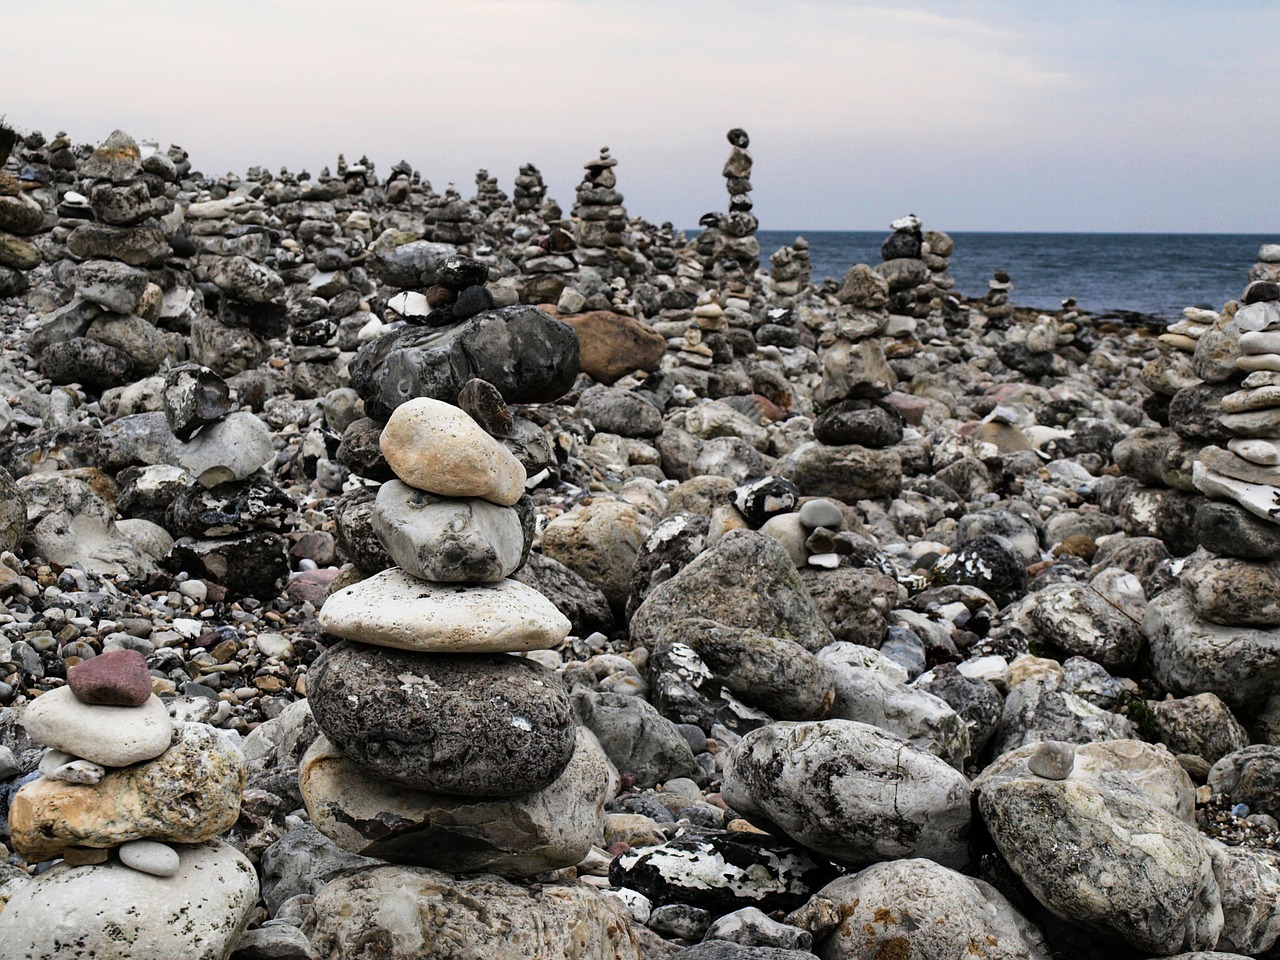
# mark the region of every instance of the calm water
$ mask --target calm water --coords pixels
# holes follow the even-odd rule
[[[973,297],[986,293],[987,282],[998,268],[1008,272],[1014,284],[1010,300],[1017,305],[1049,309],[1058,307],[1064,298],[1073,297],[1087,310],[1098,315],[1115,310],[1135,311],[1173,319],[1187,306],[1221,307],[1225,301],[1241,296],[1261,243],[1280,240],[1280,233],[1267,235],[1026,233],[956,233],[950,234],[955,242],[950,269],[959,293]],[[853,263],[880,263],[880,246],[889,232],[806,231],[815,281],[828,276],[840,278]],[[798,235],[789,231],[759,231],[763,259]]]

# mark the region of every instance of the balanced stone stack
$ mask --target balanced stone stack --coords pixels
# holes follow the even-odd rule
[[[799,236],[790,246],[783,247],[770,256],[770,290],[774,297],[784,301],[800,297],[809,290],[811,266],[809,254],[809,243],[803,236]]]
[[[920,218],[912,214],[892,222],[889,227],[893,232],[880,247],[883,262],[874,268],[889,283],[889,308],[891,313],[911,317],[928,316],[936,289],[932,283],[933,271],[926,261],[925,241]],[[946,266],[944,262],[938,276],[945,277]]]
[[[981,311],[988,321],[989,326],[1003,330],[1013,316],[1014,308],[1009,302],[1009,292],[1012,288],[1012,283],[1008,274],[1002,270],[997,270],[988,284],[988,289],[981,306]]]
[[[750,277],[759,267],[759,242],[756,236],[759,220],[752,212],[750,175],[753,161],[748,149],[750,141],[746,131],[735,127],[726,135],[733,149],[722,171],[729,197],[729,212],[720,225],[722,236],[717,252],[717,259],[722,266],[733,260]]]
[[[608,147],[602,147],[599,156],[583,164],[586,171],[583,181],[578,185],[575,205],[573,211],[578,247],[576,258],[580,265],[602,268],[612,275],[624,272],[617,252],[627,246],[627,217],[622,195],[616,188],[617,179],[614,170],[618,161],[610,155]]]
[[[0,940],[8,957],[90,956],[110,960],[148,956],[181,956],[220,960],[230,954],[257,903],[258,885],[255,869],[239,851],[214,839],[236,822],[248,773],[235,737],[203,724],[174,721],[154,693],[145,660],[137,651],[117,648],[70,668],[65,686],[47,692],[28,705],[19,717],[29,736],[46,748],[36,779],[24,785],[13,798],[8,818],[13,849],[29,862],[63,861],[17,891],[0,914]]]
[[[1251,283],[1267,282],[1272,283],[1280,283],[1280,244],[1271,243],[1260,246],[1258,261],[1251,267],[1248,276]]]
[[[544,595],[510,577],[523,564],[533,527],[517,508],[527,476],[521,462],[464,410],[438,400],[419,397],[396,408],[380,437],[381,450],[395,477],[380,487],[371,517],[377,536],[396,566],[333,594],[321,609],[320,624],[341,641],[324,653],[308,674],[308,700],[322,735],[301,761],[300,786],[314,825],[347,851],[456,873],[482,871],[518,878],[579,863],[602,828],[603,805],[616,775],[592,735],[576,727],[567,694],[554,671],[522,653],[554,647],[566,638],[571,624]],[[507,413],[490,389],[488,409]]]
[[[476,195],[472,203],[486,217],[508,205],[509,200],[505,193],[499,188],[496,177],[491,177],[486,169],[481,169],[477,172],[475,180],[477,189]]]
[[[429,202],[424,215],[428,225],[427,238],[439,243],[462,245],[471,243],[475,236],[475,228],[471,206],[461,196],[454,185],[450,183],[443,194]]]
[[[0,297],[12,296],[24,292],[28,285],[25,273],[38,265],[42,259],[40,251],[29,238],[42,231],[44,224],[44,211],[40,204],[30,197],[20,178],[4,169],[10,153],[17,140],[15,132],[0,124]]]
[[[155,217],[172,210],[172,203],[162,194],[153,198],[143,177],[142,156],[138,145],[122,131],[115,131],[79,169],[94,222],[78,220],[65,241],[70,254],[80,261],[73,276],[77,299],[45,320],[32,346],[39,348],[40,370],[56,383],[78,382],[93,390],[103,390],[155,372],[169,356],[169,343],[156,326],[163,293],[151,282],[146,267],[162,266],[172,250]]]
[[[517,214],[531,214],[539,210],[546,196],[547,189],[540,172],[535,165],[528,163],[522,165],[514,181],[512,203]]]
[[[276,260],[266,222],[265,206],[259,198],[263,188],[255,183],[238,184],[228,196],[190,205],[186,216],[203,221],[193,228],[200,253],[196,275],[204,280],[205,304],[216,312],[197,320],[191,328],[191,359],[227,378],[255,368],[271,354],[265,340],[281,337],[287,332],[289,322],[284,280],[271,264]]]

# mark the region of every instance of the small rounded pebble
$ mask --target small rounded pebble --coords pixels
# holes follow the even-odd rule
[[[1045,742],[1039,744],[1028,760],[1028,769],[1037,776],[1051,780],[1064,780],[1071,774],[1074,764],[1075,747],[1071,744],[1059,742]]]
[[[1243,803],[1238,803],[1231,808],[1231,815],[1242,818],[1250,816],[1250,809],[1248,805]]]
[[[119,858],[124,865],[141,872],[160,877],[174,876],[178,871],[180,866],[179,854],[171,847],[158,841],[145,840],[137,840],[124,843],[118,849]]]
[[[806,528],[813,529],[824,527],[833,530],[839,530],[843,527],[844,519],[843,513],[837,504],[827,498],[817,498],[803,503],[799,509],[800,520]]]

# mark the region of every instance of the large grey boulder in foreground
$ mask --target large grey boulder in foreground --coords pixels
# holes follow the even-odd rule
[[[866,724],[842,719],[801,723],[778,723],[751,731],[731,750],[725,764],[722,794],[731,807],[760,824],[788,836],[838,862],[853,866],[912,856],[924,857],[958,869],[968,861],[967,841],[970,822],[970,786],[967,779],[941,759],[909,745],[906,741]]]

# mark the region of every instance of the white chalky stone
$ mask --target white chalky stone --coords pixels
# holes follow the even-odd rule
[[[175,849],[167,845],[153,840],[137,840],[124,843],[116,850],[122,863],[135,870],[158,877],[168,877],[176,875],[180,868],[180,857]]]

